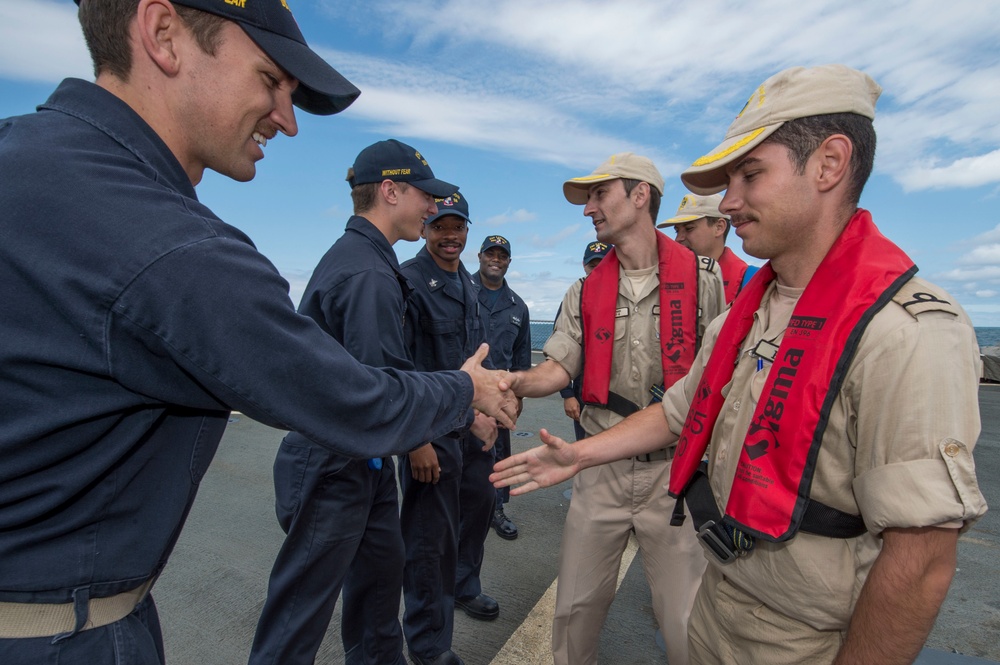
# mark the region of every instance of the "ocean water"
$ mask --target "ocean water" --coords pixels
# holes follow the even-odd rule
[[[975,330],[977,338],[980,348],[1000,346],[1000,327],[976,327]]]
[[[531,337],[533,349],[540,350],[552,332],[554,321],[531,321]],[[1000,346],[1000,327],[976,327],[975,331],[980,348]]]

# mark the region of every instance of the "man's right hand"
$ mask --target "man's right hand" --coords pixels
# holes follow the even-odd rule
[[[411,473],[414,479],[420,482],[434,484],[438,483],[440,476],[440,468],[436,452],[430,442],[408,453],[409,460],[411,469]]]
[[[570,479],[581,470],[576,449],[563,440],[550,434],[546,429],[541,429],[539,436],[545,445],[512,456],[496,463],[489,480],[498,488],[519,485],[511,490],[511,495],[520,495]]]
[[[472,406],[487,415],[494,417],[499,424],[509,429],[514,429],[517,417],[517,400],[505,380],[511,373],[500,370],[487,370],[481,365],[488,355],[489,347],[484,342],[473,356],[466,360],[461,369],[472,377],[474,388],[474,393]]]
[[[575,421],[579,421],[581,413],[580,403],[574,395],[570,397],[564,398],[564,409],[566,416]]]
[[[485,452],[491,450],[495,443],[498,435],[498,431],[497,424],[495,419],[482,413],[477,412],[470,428],[471,433],[485,444],[482,449]]]

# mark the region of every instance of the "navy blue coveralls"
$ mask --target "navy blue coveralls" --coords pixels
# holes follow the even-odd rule
[[[275,561],[249,661],[251,665],[313,664],[342,588],[344,596],[341,633],[348,665],[407,665],[402,653],[403,638],[398,618],[404,561],[404,549],[399,523],[395,466],[391,457],[375,460],[354,460],[315,444],[294,431],[282,440],[274,466],[277,521],[288,535]],[[411,288],[400,271],[395,252],[383,234],[364,217],[352,216],[344,233],[318,263],[304,292],[299,312],[314,319],[358,360],[368,365],[412,369],[403,337],[403,317]]]
[[[493,465],[493,451],[482,452],[483,443],[465,428],[450,435],[431,439],[441,470],[438,484],[417,482],[413,477],[408,458],[402,456],[399,475],[403,494],[400,519],[406,550],[404,581],[405,610],[403,628],[410,651],[423,658],[432,658],[451,648],[454,616],[454,599],[478,596],[481,591],[479,576],[496,493],[488,480]],[[487,323],[479,311],[476,286],[467,270],[460,263],[457,284],[451,274],[439,268],[425,247],[401,268],[415,289],[406,314],[406,338],[416,369],[431,371],[456,369],[484,342]]]
[[[310,318],[295,313],[286,282],[243,232],[225,223],[200,202],[185,171],[160,137],[125,103],[93,83],[71,79],[63,82],[38,112],[0,122],[0,415],[0,602],[36,604],[75,603],[78,622],[62,637],[0,638],[0,662],[7,664],[50,662],[124,665],[162,661],[162,641],[154,604],[149,596],[128,616],[107,626],[83,630],[90,598],[104,598],[139,587],[163,570],[233,409],[274,427],[296,431],[342,454],[369,457],[401,453],[465,424],[474,389],[468,375],[458,372],[419,374],[364,367]]]
[[[504,278],[491,310],[488,289],[482,286],[481,274],[478,272],[473,275],[473,280],[480,286],[479,299],[481,306],[488,314],[488,322],[487,340],[490,346],[489,356],[495,368],[516,371],[531,369],[531,345],[529,311],[523,299],[512,290]],[[510,431],[500,426],[493,450],[495,462],[506,458],[511,454]],[[496,508],[509,501],[510,488],[496,489]]]

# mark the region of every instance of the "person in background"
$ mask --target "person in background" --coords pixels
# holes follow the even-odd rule
[[[482,592],[479,576],[497,493],[487,479],[494,461],[491,448],[498,434],[494,420],[470,411],[467,426],[437,437],[403,457],[400,469],[402,500],[400,517],[406,552],[404,579],[404,629],[410,657],[418,665],[461,665],[462,660],[452,649],[455,606],[477,619],[494,620],[500,613],[498,602]],[[468,237],[469,207],[465,195],[455,194],[437,202],[438,213],[425,221],[421,232],[426,244],[413,259],[402,263],[401,270],[414,287],[404,326],[409,353],[418,369],[429,371],[448,371],[461,364],[465,349],[474,349],[485,340],[488,323],[478,299],[478,287],[459,258]]]
[[[480,267],[472,279],[480,286],[479,301],[488,314],[487,342],[490,346],[490,359],[495,368],[514,371],[529,369],[531,365],[531,342],[529,310],[522,298],[510,288],[505,278],[512,260],[510,243],[504,236],[492,235],[483,240],[478,256]],[[509,500],[509,489],[503,488],[496,491],[496,504],[492,519],[492,526],[499,537],[509,540],[517,539],[518,529],[505,513],[504,506]],[[511,452],[511,431],[500,426],[493,450],[496,461],[508,458]]]
[[[564,196],[593,220],[598,241],[615,246],[590,274],[567,291],[553,333],[543,348],[547,359],[526,372],[513,372],[509,384],[519,397],[542,397],[564,388],[572,377],[583,373],[583,409],[580,421],[589,437],[605,430],[659,399],[664,389],[686,375],[707,326],[725,307],[718,263],[706,257],[698,257],[654,228],[663,189],[663,177],[650,159],[627,152],[613,156],[589,175],[571,179],[563,184]],[[555,665],[591,665],[596,662],[601,630],[616,592],[621,559],[631,534],[635,534],[652,596],[653,613],[664,636],[669,661],[674,665],[687,663],[687,620],[706,562],[693,532],[666,529],[673,504],[662,490],[669,475],[675,447],[667,446],[583,472],[575,480],[563,534],[552,636]]]
[[[293,431],[282,440],[274,465],[277,520],[287,535],[275,561],[249,659],[250,665],[312,665],[343,589],[341,633],[346,663],[353,665],[406,665],[398,616],[404,564],[404,550],[398,514],[396,469],[391,456],[355,460],[324,447]],[[401,272],[392,246],[399,240],[418,241],[425,220],[438,212],[434,199],[456,192],[458,187],[437,179],[421,154],[410,146],[390,138],[362,149],[347,174],[355,214],[348,220],[345,232],[320,260],[304,292],[298,312],[310,317],[359,361],[372,366],[413,370],[404,339],[403,317],[412,288]]]
[[[748,271],[748,264],[738,257],[725,245],[731,226],[729,217],[718,210],[723,196],[719,194],[704,196],[689,194],[684,196],[678,208],[676,215],[658,224],[658,228],[673,226],[676,241],[694,251],[697,255],[711,258],[718,262],[721,269],[727,305],[733,301],[745,282]]]
[[[713,323],[691,372],[667,391],[661,408],[647,408],[602,434],[571,446],[542,431],[543,446],[498,464],[497,486],[525,482],[525,490],[562,481],[581,468],[679,443],[668,490],[686,502],[710,561],[690,621],[689,641],[693,663],[869,663],[912,664],[922,648],[955,573],[958,536],[987,510],[976,480],[973,450],[980,431],[978,400],[979,358],[975,332],[967,315],[946,291],[916,276],[913,260],[877,230],[869,212],[857,206],[874,163],[876,136],[872,120],[881,88],[868,74],[840,65],[785,69],[758,86],[720,144],[681,174],[685,186],[701,195],[726,190],[722,205],[749,255],[768,260],[730,309]]]

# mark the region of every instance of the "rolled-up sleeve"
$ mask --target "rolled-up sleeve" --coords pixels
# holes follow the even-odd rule
[[[859,358],[845,386],[856,409],[857,436],[856,475],[853,485],[856,500],[870,532],[878,534],[885,529],[960,524],[967,528],[986,511],[986,502],[977,485],[973,452],[981,428],[978,404],[978,351],[972,326],[945,312],[928,312],[887,334],[864,358]]]

